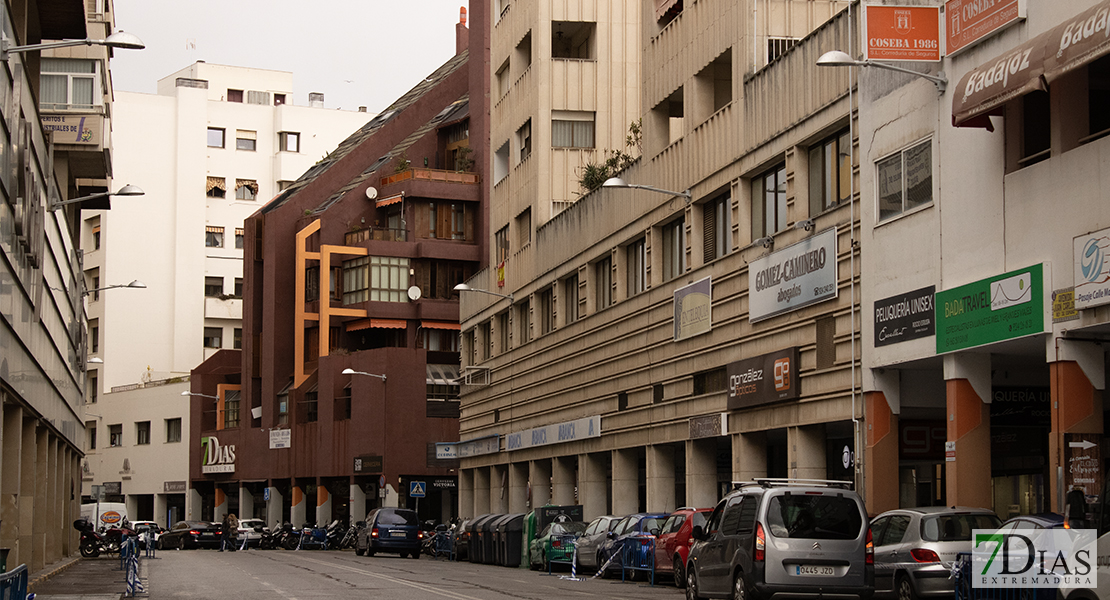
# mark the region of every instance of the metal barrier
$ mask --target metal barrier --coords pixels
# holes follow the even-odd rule
[[[21,564],[13,570],[0,574],[0,598],[7,600],[23,600],[28,597],[27,593],[28,579],[28,571],[25,564]]]
[[[955,595],[955,600],[1057,600],[1057,590],[1052,588],[978,588],[973,586],[972,581],[974,576],[971,557],[971,553],[959,553],[953,564],[951,577],[954,581]]]
[[[144,587],[138,575],[139,561],[138,545],[135,537],[127,536],[121,546],[120,551],[121,562],[124,566],[126,587],[125,594],[130,597],[134,596],[145,591]]]
[[[442,531],[434,533],[434,557],[438,559],[441,555],[445,555],[450,560],[455,560],[454,541],[450,532]]]
[[[551,545],[546,550],[546,560],[548,568],[548,574],[552,574],[552,568],[554,564],[568,565],[572,571],[572,577],[574,574],[574,562],[576,551],[576,536],[572,535],[557,535],[553,537]],[[571,555],[566,553],[566,548],[571,548]],[[560,555],[559,559],[553,558],[556,554]]]
[[[620,552],[622,572],[622,581],[626,579],[627,574],[630,570],[633,576],[640,571],[647,572],[650,584],[654,586],[655,550],[655,535],[635,535],[625,539]]]

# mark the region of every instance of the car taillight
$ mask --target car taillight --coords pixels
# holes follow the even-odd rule
[[[379,531],[376,527],[372,529],[371,533],[371,537],[374,538],[378,538],[379,536]]]
[[[765,546],[766,548],[765,534],[761,523],[757,523],[756,526],[755,538],[754,557],[753,557],[755,561],[761,562],[765,560]]]
[[[940,559],[938,555],[935,551],[928,549],[916,548],[909,551],[914,560],[920,563],[940,562]]]
[[[200,535],[200,532],[196,530],[190,530],[190,535],[195,535],[193,536]]]
[[[552,547],[555,548],[561,548],[562,544],[561,540],[557,539],[556,539],[552,541]]]
[[[418,533],[418,540],[422,540],[424,537],[424,532],[421,530],[419,530]]]
[[[874,546],[872,533],[869,527],[866,534],[865,554],[865,563],[869,565],[874,565]]]

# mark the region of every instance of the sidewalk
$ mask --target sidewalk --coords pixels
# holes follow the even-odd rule
[[[38,600],[120,600],[126,588],[125,573],[119,569],[120,561],[117,554],[113,556],[103,555],[94,559],[82,558],[78,556],[62,560],[38,572],[31,574],[29,578],[29,592],[34,592]],[[140,568],[141,575],[146,568]]]

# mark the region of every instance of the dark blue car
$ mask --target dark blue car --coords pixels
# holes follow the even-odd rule
[[[423,535],[416,512],[410,509],[398,508],[378,508],[368,514],[365,522],[359,529],[356,545],[356,555],[372,556],[378,552],[396,553],[403,557],[408,556],[414,559],[419,559],[423,539]]]
[[[600,567],[608,562],[609,566],[604,570],[603,577],[620,573],[624,566],[650,570],[654,567],[654,543],[669,513],[638,513],[624,517],[608,535],[608,539],[602,543],[599,552]],[[634,577],[636,572],[631,573]]]

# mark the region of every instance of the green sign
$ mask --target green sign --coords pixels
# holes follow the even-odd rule
[[[1043,265],[1037,264],[1032,266],[936,293],[936,352],[940,354],[1045,332]]]

